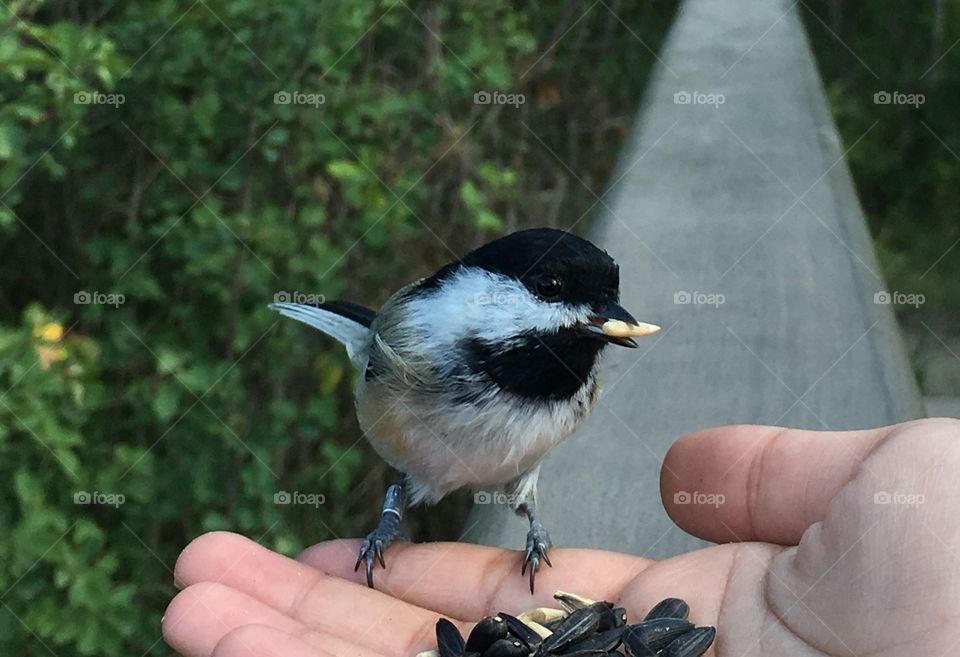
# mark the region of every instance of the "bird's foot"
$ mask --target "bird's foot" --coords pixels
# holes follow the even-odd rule
[[[369,587],[373,589],[373,570],[375,564],[378,560],[382,568],[386,568],[383,552],[395,539],[399,537],[399,532],[386,530],[379,526],[369,533],[360,546],[359,554],[355,566],[355,573],[359,568],[361,563],[365,563],[366,580]]]
[[[393,541],[404,535],[399,526],[403,509],[402,488],[398,485],[393,485],[388,488],[380,520],[376,529],[369,533],[360,546],[359,552],[354,571],[359,569],[361,563],[365,564],[366,581],[369,587],[373,589],[373,570],[375,564],[378,560],[382,568],[386,568],[383,552]]]
[[[528,566],[530,571],[529,577],[530,593],[534,593],[536,575],[540,567],[541,560],[551,567],[551,563],[548,556],[548,552],[552,544],[549,534],[538,522],[533,522],[528,532],[525,552],[520,575],[524,575]]]

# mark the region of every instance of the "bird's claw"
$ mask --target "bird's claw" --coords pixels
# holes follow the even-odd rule
[[[540,564],[541,560],[551,567],[553,566],[548,556],[548,552],[552,544],[549,534],[546,530],[541,527],[532,527],[527,534],[527,541],[521,571],[521,575],[525,575],[528,565],[530,572],[529,577],[530,591],[532,595],[534,592],[536,575],[540,568]]]
[[[392,539],[392,537],[388,538],[381,535],[378,530],[374,530],[365,539],[361,544],[357,560],[355,565],[354,572],[358,571],[361,563],[365,563],[365,568],[366,580],[368,587],[373,588],[373,569],[378,560],[382,568],[386,568],[383,551]]]

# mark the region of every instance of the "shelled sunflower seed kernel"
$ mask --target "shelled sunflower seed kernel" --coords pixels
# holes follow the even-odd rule
[[[626,610],[606,601],[594,601],[574,594],[558,591],[553,595],[560,605],[559,609],[545,607],[530,609],[514,617],[503,612],[483,619],[475,626],[466,640],[449,620],[439,619],[436,628],[438,649],[420,653],[417,657],[701,657],[714,641],[716,630],[712,627],[696,627],[688,621],[689,607],[682,599],[668,598],[655,605],[640,622],[628,625]]]

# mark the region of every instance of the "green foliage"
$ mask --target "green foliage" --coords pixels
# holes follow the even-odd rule
[[[802,12],[830,95],[833,113],[849,151],[848,159],[871,228],[889,289],[926,296],[926,311],[955,315],[960,305],[960,222],[956,219],[960,200],[960,126],[956,119],[960,89],[960,49],[955,41],[960,34],[960,5],[941,0],[925,3],[903,3],[881,0],[864,3],[841,3],[834,0],[810,1]],[[922,104],[876,104],[874,94],[895,92],[924,95]],[[905,305],[898,310],[913,311]]]
[[[167,654],[159,639],[159,617],[174,592],[170,570],[180,549],[194,536],[212,529],[237,530],[287,554],[334,535],[359,535],[374,519],[387,471],[363,444],[352,415],[350,364],[335,344],[265,308],[279,294],[348,297],[376,306],[396,287],[496,233],[538,223],[571,225],[593,202],[592,193],[568,179],[567,166],[598,193],[632,117],[653,58],[635,35],[655,50],[676,4],[662,0],[612,7],[549,2],[528,13],[503,0],[457,3],[204,1],[102,2],[10,0],[0,18],[0,239],[0,519],[0,655],[90,655]],[[274,504],[280,491],[323,494],[323,506]],[[518,106],[474,104],[480,91],[524,94]]]

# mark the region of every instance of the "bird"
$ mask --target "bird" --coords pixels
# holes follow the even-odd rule
[[[351,301],[325,301],[316,305],[284,302],[269,304],[277,312],[313,327],[344,344],[349,359],[359,372],[354,393],[359,427],[374,450],[402,476],[387,488],[378,525],[362,542],[354,570],[364,564],[367,584],[372,588],[376,561],[385,569],[384,550],[403,535],[400,525],[405,509],[421,503],[434,504],[455,489],[501,487],[511,508],[529,522],[520,576],[528,570],[531,595],[542,562],[553,567],[548,555],[552,542],[537,513],[537,487],[542,459],[585,420],[598,401],[600,354],[608,344],[636,348],[634,338],[655,333],[660,326],[638,321],[619,304],[620,269],[609,253],[571,232],[553,228],[533,228],[514,232],[487,243],[396,291],[377,311]]]

